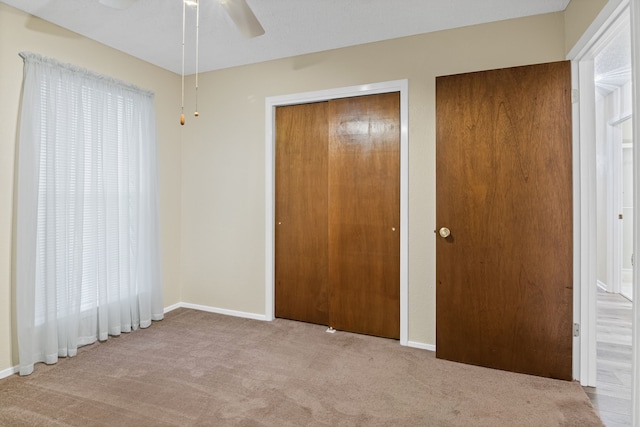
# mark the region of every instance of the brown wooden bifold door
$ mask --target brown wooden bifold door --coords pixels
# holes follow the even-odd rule
[[[341,330],[399,339],[399,215],[399,163],[400,153],[399,92],[338,99],[319,103],[278,107],[276,113],[275,306],[275,316],[327,325]]]
[[[572,306],[573,298],[572,257],[572,197],[571,86],[569,61],[440,77],[436,81],[436,281],[436,354],[439,358],[506,370],[568,380],[572,379]]]

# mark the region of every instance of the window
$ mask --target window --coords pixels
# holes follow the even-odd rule
[[[149,325],[163,316],[158,230],[157,195],[157,169],[153,94],[116,80],[30,53],[22,53],[25,65],[18,165],[17,297],[18,337],[21,374],[29,374],[37,362],[55,363],[59,357],[76,355],[77,347]]]

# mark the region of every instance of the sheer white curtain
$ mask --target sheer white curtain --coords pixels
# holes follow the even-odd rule
[[[74,356],[80,346],[149,325],[163,318],[162,286],[159,247],[156,130],[153,94],[122,82],[38,55],[24,52],[24,78],[19,143],[17,210],[16,298],[20,375],[30,374],[36,362],[55,363],[59,357]]]

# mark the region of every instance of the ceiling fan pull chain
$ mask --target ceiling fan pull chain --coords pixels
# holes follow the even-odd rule
[[[186,6],[186,2],[183,0],[182,28],[182,60],[181,83],[181,107],[180,124],[183,125],[185,124],[184,107],[184,78],[185,56],[185,24]]]
[[[196,0],[196,51],[195,74],[195,109],[194,116],[197,117],[199,116],[198,107],[198,75],[199,53],[199,0]]]

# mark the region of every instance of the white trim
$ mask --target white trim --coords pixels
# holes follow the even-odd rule
[[[637,149],[640,138],[640,32],[640,0],[630,0],[630,17],[632,61],[632,109],[634,113],[632,117],[633,137],[633,145],[637,148],[633,150],[633,188],[633,206],[636,207],[640,205],[640,161],[640,149]],[[640,268],[635,267],[633,273],[633,292],[634,302],[632,306],[633,316],[632,325],[632,340],[633,344],[632,351],[632,425],[636,426],[640,425],[640,326],[640,304],[636,303],[640,294]],[[637,260],[640,250],[640,216],[639,209],[634,208],[633,227],[634,231],[633,240],[633,250]]]
[[[408,345],[408,176],[408,79],[302,93],[270,97],[266,98],[265,103],[266,140],[265,145],[265,284],[265,316],[267,320],[273,320],[274,316],[274,214],[275,205],[274,201],[275,185],[274,181],[275,143],[275,107],[280,106],[316,102],[339,98],[394,92],[400,92],[400,119],[401,123],[400,146],[400,345]]]
[[[19,371],[19,366],[14,366],[0,371],[0,379],[3,379],[18,373]]]
[[[214,307],[201,305],[197,304],[187,303],[182,302],[177,304],[171,307],[178,306],[174,308],[184,308],[220,314],[230,316],[250,319],[264,321],[268,320],[265,315],[245,312]]]
[[[597,182],[596,177],[595,108],[595,97],[593,67],[593,61],[590,59],[573,62],[573,88],[578,89],[580,96],[577,104],[573,104],[573,147],[574,244],[574,323],[580,324],[580,336],[573,338],[573,376],[584,386],[596,386],[596,298],[597,268],[597,220],[596,213],[597,201],[595,191]]]
[[[581,326],[582,312],[582,301],[584,297],[581,291],[581,251],[580,251],[582,235],[581,233],[582,229],[580,211],[581,213],[580,184],[580,160],[579,97],[575,101],[573,94],[579,94],[579,63],[573,60],[571,64],[572,82],[572,162],[573,202],[573,323]],[[580,380],[587,360],[583,358],[585,350],[583,345],[586,341],[574,336],[572,343],[572,375],[575,380]]]
[[[596,380],[596,297],[597,269],[596,201],[595,126],[595,85],[593,73],[593,57],[606,44],[608,31],[619,23],[618,19],[626,10],[629,0],[609,0],[602,10],[569,53],[566,58],[572,61],[572,89],[578,91],[578,102],[573,104],[573,117],[574,243],[574,323],[580,324],[580,337],[574,337],[573,348],[573,376],[584,386],[595,386]]]
[[[609,126],[616,126],[621,124],[630,119],[632,119],[632,113],[630,112],[622,112],[622,114],[620,114],[618,118],[610,120],[608,123]],[[633,144],[629,143],[628,145],[630,146]],[[628,144],[623,144],[626,145]]]
[[[413,341],[408,341],[407,346],[409,347],[430,351],[435,352],[437,347],[433,344],[429,344]]]
[[[599,279],[597,282],[597,287],[601,289],[606,292],[607,292],[607,285],[601,281]]]
[[[179,308],[182,307],[181,303],[177,303],[170,306],[164,308],[164,314],[168,313],[169,312]]]
[[[617,18],[621,12],[628,4],[628,0],[609,0],[594,20],[567,55],[567,59],[572,60],[578,60],[582,58],[595,47],[596,42]]]

